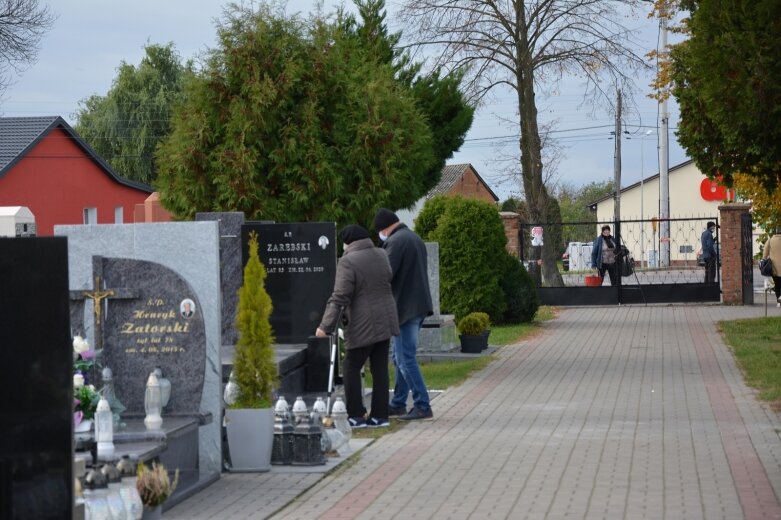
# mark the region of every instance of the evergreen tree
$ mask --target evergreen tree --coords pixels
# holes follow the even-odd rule
[[[239,301],[237,309],[236,324],[238,332],[234,363],[234,372],[238,387],[238,394],[233,408],[269,408],[272,404],[272,393],[277,381],[277,368],[273,344],[274,340],[269,319],[272,311],[272,302],[265,288],[266,271],[259,258],[257,233],[251,232],[249,243],[249,258],[244,270],[244,282],[239,291]]]
[[[409,89],[417,105],[424,113],[433,139],[432,144],[436,161],[426,170],[419,171],[423,194],[435,187],[441,178],[441,174],[446,162],[463,144],[465,137],[473,122],[474,108],[468,101],[460,89],[464,76],[463,71],[458,69],[446,74],[440,68],[421,75],[422,63],[412,61],[408,53],[402,50],[400,44],[402,32],[389,33],[387,28],[385,4],[385,0],[356,0],[360,18],[360,22],[353,30],[377,62],[392,66],[396,78],[400,85]]]
[[[411,95],[397,84],[390,66],[375,62],[353,36],[344,33],[345,20],[329,21],[318,15],[306,21],[275,12],[268,6],[253,8],[231,5],[218,31],[219,44],[209,55],[203,72],[187,85],[185,101],[175,113],[172,132],[158,150],[159,177],[156,183],[163,205],[179,217],[190,218],[198,211],[243,211],[248,219],[284,221],[330,220],[339,223],[356,222],[368,226],[377,207],[408,207],[424,192],[418,173],[434,165],[431,131]]]
[[[503,260],[507,253],[505,249],[506,239],[503,226],[495,205],[482,201],[457,197],[442,197],[446,209],[438,219],[436,230],[429,235],[440,244],[440,275],[441,303],[443,311],[454,314],[457,321],[471,312],[486,312],[495,323],[500,321],[506,308],[505,298],[501,285],[505,267]]]
[[[156,177],[154,153],[159,142],[169,133],[172,108],[181,99],[183,84],[192,71],[191,63],[182,64],[172,42],[166,45],[149,44],[144,47],[145,56],[137,67],[122,61],[118,69],[118,74],[106,96],[95,95],[80,101],[75,130],[121,175],[125,178],[149,184],[153,183]]]

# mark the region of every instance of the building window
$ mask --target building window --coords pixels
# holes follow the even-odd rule
[[[97,224],[97,208],[84,208],[83,213],[83,218],[84,224],[91,225]]]
[[[124,207],[120,206],[119,207],[115,207],[114,214],[114,223],[117,224],[122,224],[123,222],[123,208]]]

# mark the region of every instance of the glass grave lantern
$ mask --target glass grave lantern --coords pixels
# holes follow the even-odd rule
[[[161,416],[162,410],[162,398],[160,386],[154,372],[150,373],[147,381],[144,402],[146,416],[144,420],[144,424],[148,430],[160,430],[163,421]]]

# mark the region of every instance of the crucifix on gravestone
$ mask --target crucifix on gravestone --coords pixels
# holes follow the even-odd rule
[[[113,290],[100,290],[100,276],[95,276],[95,287],[96,289],[91,292],[87,291],[82,292],[83,297],[93,301],[94,315],[94,322],[96,343],[95,347],[98,351],[102,346],[102,333],[101,321],[102,307],[101,303],[103,299],[116,295]]]
[[[108,300],[119,299],[130,299],[138,297],[138,291],[133,289],[121,288],[110,288],[101,287],[102,273],[103,257],[99,256],[93,256],[94,289],[78,290],[69,291],[71,300],[80,300],[85,301],[90,299],[93,303],[93,319],[94,349],[96,352],[103,348],[103,324],[105,313],[108,313]]]

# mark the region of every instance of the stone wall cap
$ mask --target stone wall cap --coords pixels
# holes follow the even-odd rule
[[[719,211],[732,211],[747,210],[752,207],[752,203],[728,203],[717,206]]]

